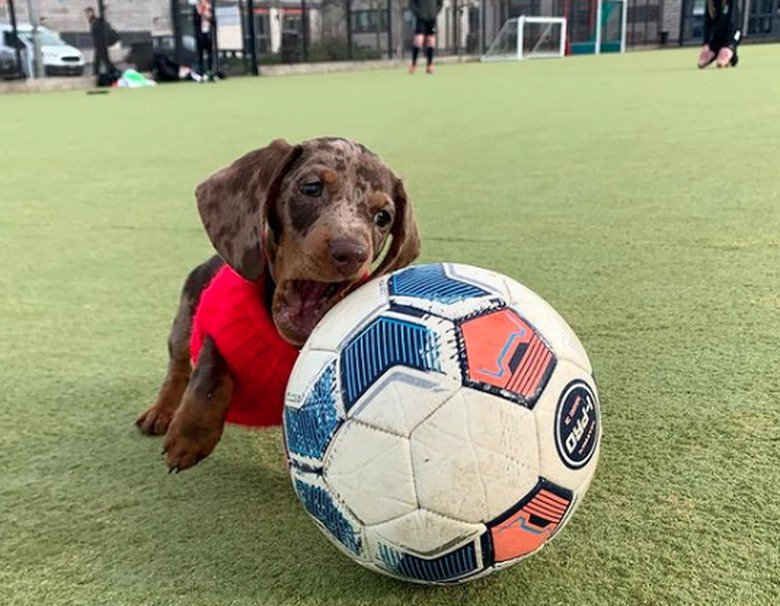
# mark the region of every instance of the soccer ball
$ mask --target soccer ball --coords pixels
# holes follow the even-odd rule
[[[288,385],[284,413],[285,440],[294,489],[307,512],[336,547],[364,566],[401,579],[425,583],[447,584],[467,581],[508,566],[537,551],[565,525],[588,488],[597,464],[601,428],[596,387],[586,352],[566,322],[540,296],[505,276],[475,267],[453,264],[433,264],[408,268],[366,284],[332,309],[315,329],[300,354]]]

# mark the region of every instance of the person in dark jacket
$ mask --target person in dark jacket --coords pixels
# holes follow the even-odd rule
[[[215,20],[211,0],[198,0],[193,13],[193,19],[198,57],[199,71],[203,78],[213,79],[217,71],[214,62],[214,36],[213,32],[215,25]]]
[[[109,44],[108,35],[109,27],[103,18],[99,17],[93,8],[87,7],[84,12],[90,26],[90,32],[92,37],[94,50],[93,67],[93,73],[97,76],[103,72],[101,68],[105,65],[105,73],[111,73],[116,69],[109,57],[108,48]]]
[[[419,52],[424,42],[427,63],[426,68],[426,73],[433,74],[433,62],[435,42],[435,38],[436,18],[443,5],[443,0],[411,0],[410,7],[416,19],[415,30],[415,35],[413,39],[412,54],[412,59],[409,69],[409,73],[414,73],[416,69]]]
[[[739,17],[735,0],[707,0],[704,29],[704,44],[699,55],[698,66],[701,70],[709,65],[714,61],[719,69],[730,66],[734,67],[738,64],[737,47],[741,37],[741,33],[738,27]]]

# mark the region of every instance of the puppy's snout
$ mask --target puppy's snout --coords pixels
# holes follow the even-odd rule
[[[336,269],[346,277],[352,276],[361,268],[368,258],[369,254],[367,247],[363,244],[354,240],[343,238],[335,239],[330,242],[330,252],[333,263]]]

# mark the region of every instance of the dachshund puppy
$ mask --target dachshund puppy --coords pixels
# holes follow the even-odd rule
[[[169,366],[156,403],[139,417],[136,424],[146,435],[163,435],[166,466],[173,472],[190,468],[213,451],[228,421],[253,426],[280,425],[286,384],[299,348],[325,313],[369,277],[376,277],[410,264],[419,254],[420,242],[411,207],[401,180],[372,152],[356,142],[338,138],[319,138],[293,146],[279,139],[264,148],[252,151],[207,179],[196,190],[197,206],[208,236],[219,255],[194,269],[186,280],[169,339]]]

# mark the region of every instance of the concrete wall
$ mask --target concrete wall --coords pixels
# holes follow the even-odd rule
[[[170,0],[105,0],[106,17],[118,31],[147,31],[165,33],[170,32]],[[97,0],[33,0],[33,9],[38,11],[42,24],[51,29],[63,33],[88,33],[89,29],[83,10],[89,6],[97,7]],[[28,22],[29,18],[26,2],[17,0],[15,4],[19,21]],[[5,16],[0,11],[0,19],[5,20]]]

